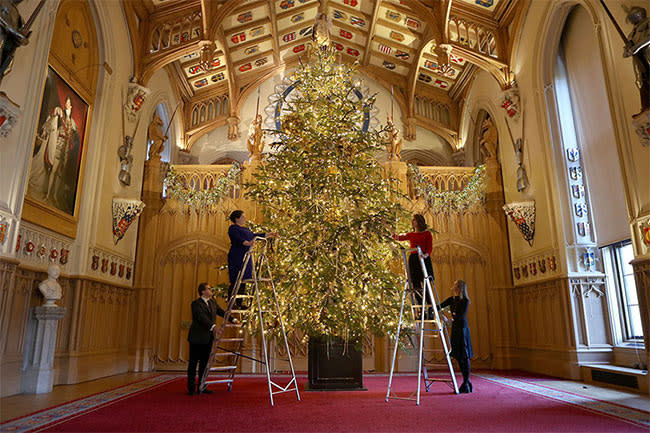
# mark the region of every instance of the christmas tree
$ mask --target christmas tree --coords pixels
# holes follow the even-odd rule
[[[396,181],[386,177],[385,169],[375,158],[386,146],[386,128],[370,130],[364,124],[364,116],[373,108],[374,96],[361,96],[354,66],[338,63],[334,48],[323,45],[311,54],[308,63],[300,65],[292,77],[296,96],[282,101],[288,110],[281,118],[281,131],[275,131],[273,151],[255,173],[255,181],[248,186],[248,195],[263,207],[265,215],[264,229],[279,232],[271,262],[285,325],[291,331],[298,331],[305,336],[335,336],[356,342],[368,332],[379,334],[394,332],[399,314],[400,293],[403,282],[402,272],[394,267],[395,246],[389,235],[406,216]]]

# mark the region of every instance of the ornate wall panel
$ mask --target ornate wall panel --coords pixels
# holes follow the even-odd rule
[[[133,327],[133,290],[87,279],[61,277],[57,279],[63,288],[63,296],[58,304],[66,308],[65,317],[59,322],[54,367],[56,371],[54,384],[74,383],[128,371],[128,359],[129,337]],[[0,345],[0,366],[3,396],[20,393],[25,332],[32,307],[42,304],[43,300],[37,285],[48,277],[46,273],[19,267],[13,263],[0,260],[0,284],[2,301],[0,320],[2,327]]]

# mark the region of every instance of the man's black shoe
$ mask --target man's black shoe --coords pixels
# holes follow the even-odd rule
[[[194,392],[193,390],[189,390],[188,393],[188,395],[192,396],[193,394],[194,396]]]
[[[214,392],[210,390],[206,388],[206,389],[201,390],[197,393],[202,394],[211,394]]]

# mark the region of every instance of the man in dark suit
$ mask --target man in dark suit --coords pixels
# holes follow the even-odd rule
[[[217,303],[213,296],[212,289],[208,283],[201,283],[198,287],[199,298],[195,299],[191,304],[192,318],[192,323],[189,331],[188,338],[190,346],[190,353],[188,369],[188,394],[201,393],[209,394],[213,392],[206,389],[195,389],[195,379],[197,364],[198,363],[199,384],[208,362],[215,336],[218,336],[221,331],[221,327],[216,325],[216,315],[224,317],[225,312]]]

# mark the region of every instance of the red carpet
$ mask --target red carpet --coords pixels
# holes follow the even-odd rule
[[[44,431],[87,432],[94,431],[158,431],[163,432],[200,431],[367,432],[410,431],[451,432],[650,432],[647,413],[632,410],[637,416],[636,422],[623,419],[625,412],[613,415],[546,397],[542,395],[496,382],[495,375],[490,380],[474,376],[474,394],[453,395],[445,384],[434,384],[432,392],[423,394],[420,407],[409,401],[391,400],[388,404],[384,400],[388,377],[367,375],[364,379],[367,392],[301,392],[302,402],[296,401],[295,393],[276,395],[275,407],[270,407],[265,377],[238,377],[231,392],[226,392],[224,386],[216,386],[212,395],[189,396],[185,394],[185,380],[181,378],[119,400],[73,418],[45,427]],[[409,392],[416,383],[413,376],[399,376],[395,379],[396,391]],[[300,378],[302,388],[306,379]]]

